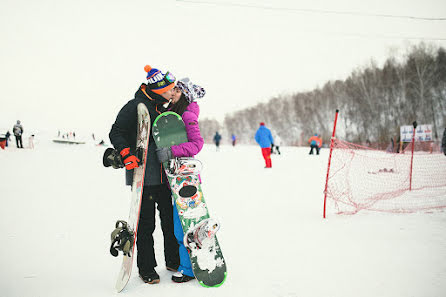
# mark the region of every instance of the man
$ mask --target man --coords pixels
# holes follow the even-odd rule
[[[323,139],[319,138],[318,134],[314,134],[314,136],[310,137],[310,139],[308,141],[310,144],[311,149],[309,153],[311,156],[313,153],[313,149],[317,149],[316,150],[317,155],[319,155],[320,148],[322,147],[322,140]]]
[[[6,135],[5,133],[6,143],[6,147],[8,147],[8,143],[10,140],[10,135],[11,135],[9,131],[7,131]]]
[[[268,128],[265,127],[265,123],[261,122],[259,127],[255,135],[255,139],[261,148],[262,154],[266,164],[265,168],[272,168],[271,155],[271,147],[274,143],[273,138],[271,132]]]
[[[216,151],[220,150],[219,149],[220,142],[222,137],[221,136],[218,132],[218,130],[214,136],[213,140],[216,145]]]
[[[23,126],[22,126],[20,121],[18,119],[16,123],[13,127],[13,133],[16,139],[16,144],[17,148],[23,148],[22,138],[23,130]]]
[[[161,226],[164,237],[164,251],[166,268],[171,271],[176,271],[179,265],[178,244],[174,236],[173,211],[170,188],[164,171],[156,153],[156,145],[152,136],[150,136],[148,148],[143,191],[137,237],[137,248],[138,252],[137,261],[140,276],[145,283],[154,284],[161,282],[159,276],[155,270],[157,263],[155,257],[153,235],[155,228],[155,203],[160,214]],[[121,155],[126,168],[126,179],[127,185],[132,185],[133,169],[137,167],[140,160],[135,156],[137,128],[137,106],[140,102],[146,105],[150,115],[152,126],[156,117],[166,109],[162,105],[169,102],[174,94],[175,78],[170,72],[164,74],[159,70],[148,65],[144,68],[147,73],[147,84],[143,83],[135,94],[135,98],[124,105],[118,114],[109,134],[111,142],[115,148]]]
[[[442,139],[442,146],[443,152],[446,156],[446,128],[445,128]]]

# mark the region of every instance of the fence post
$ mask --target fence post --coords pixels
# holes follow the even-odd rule
[[[335,117],[333,130],[331,140],[330,146],[330,150],[328,164],[326,179],[326,181],[324,193],[324,198],[323,215],[324,220],[326,217],[326,203],[327,193],[328,183],[329,173],[330,169],[332,152],[334,143],[335,135],[336,128],[339,110],[340,109],[336,109],[336,112]]]
[[[413,190],[412,189],[412,180],[413,168],[413,164],[414,150],[415,138],[417,123],[415,120],[413,123],[414,130],[413,128],[412,143],[411,156],[410,173],[410,182],[409,191]]]

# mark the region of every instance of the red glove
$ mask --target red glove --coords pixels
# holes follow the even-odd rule
[[[121,157],[122,155],[123,162],[127,170],[130,170],[140,166],[138,164],[138,163],[140,160],[135,156],[130,153],[130,148],[124,148],[120,153]]]

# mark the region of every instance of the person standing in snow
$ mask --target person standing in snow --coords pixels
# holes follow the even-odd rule
[[[13,127],[13,133],[16,139],[16,144],[17,148],[23,148],[22,137],[23,131],[23,127],[21,124],[20,120],[17,120],[16,124]]]
[[[274,143],[271,144],[271,154],[276,153],[280,155],[281,154],[280,149],[281,140],[280,137],[276,134],[275,133],[274,139]]]
[[[316,150],[317,155],[319,155],[320,148],[322,147],[322,139],[317,135],[319,134],[314,134],[314,136],[310,137],[310,139],[308,141],[310,144],[311,149],[309,153],[311,156],[313,153],[313,149],[317,149]]]
[[[232,142],[232,146],[235,146],[236,144],[236,135],[234,134],[232,134],[231,138]]]
[[[445,128],[442,138],[442,146],[443,152],[446,156],[446,128]]]
[[[30,149],[34,149],[34,135],[33,133],[30,137],[29,135],[28,142],[28,146]]]
[[[256,132],[255,137],[256,142],[258,143],[261,148],[263,158],[264,158],[266,164],[265,168],[272,168],[271,155],[271,147],[274,143],[273,138],[271,132],[268,128],[265,127],[265,123],[261,121],[260,126]]]
[[[216,149],[218,152],[220,143],[222,137],[221,136],[218,132],[219,131],[217,131],[214,136],[213,140],[216,145]]]
[[[6,141],[6,147],[8,147],[8,143],[10,140],[10,135],[11,135],[9,131],[9,129],[5,135]]]
[[[185,78],[178,81],[177,85],[174,89],[174,95],[171,104],[166,108],[181,115],[186,128],[188,142],[177,145],[157,149],[157,154],[161,164],[176,157],[192,157],[199,153],[204,145],[204,141],[201,135],[198,120],[200,110],[196,100],[205,96],[205,90],[201,87],[192,83],[189,78]],[[177,283],[187,282],[195,278],[187,249],[184,245],[184,234],[179,216],[175,204],[173,208],[174,232],[179,245],[180,266],[178,268],[178,272],[172,276],[172,280]]]
[[[165,173],[156,153],[156,145],[154,139],[150,135],[147,151],[145,175],[137,237],[137,264],[140,276],[144,282],[151,284],[160,283],[160,278],[155,269],[157,265],[155,257],[153,234],[155,227],[155,221],[156,207],[159,211],[161,226],[164,237],[164,252],[166,268],[171,271],[176,271],[179,265],[178,243],[174,236],[173,211],[170,187]],[[136,92],[134,98],[125,104],[119,112],[109,134],[110,141],[122,157],[126,168],[126,177],[127,185],[132,185],[133,169],[139,166],[140,160],[135,156],[137,127],[137,105],[142,102],[149,111],[152,126],[156,117],[167,109],[162,106],[169,102],[174,95],[175,78],[170,72],[164,73],[147,65],[144,69],[147,73],[147,84],[143,83]]]

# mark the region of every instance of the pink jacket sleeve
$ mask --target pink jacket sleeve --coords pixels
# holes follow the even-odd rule
[[[198,123],[198,118],[196,114],[190,111],[185,111],[182,116],[183,121],[185,124],[188,140],[188,142],[179,145],[175,145],[171,147],[172,153],[174,157],[192,157],[199,153],[203,147],[204,141],[201,135],[200,130]]]

